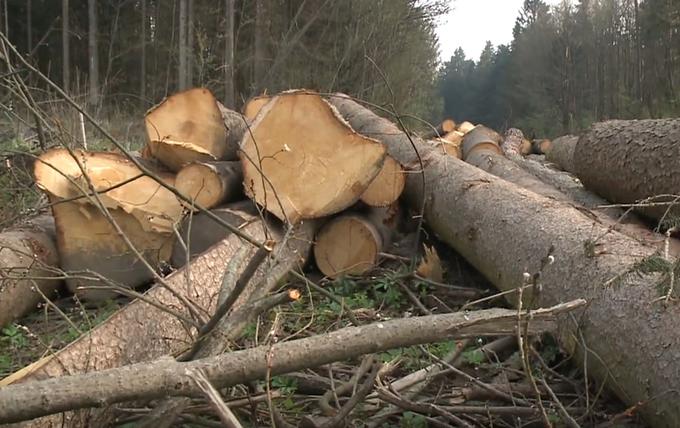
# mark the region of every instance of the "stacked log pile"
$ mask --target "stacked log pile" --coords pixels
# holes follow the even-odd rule
[[[51,296],[63,277],[69,291],[92,306],[119,294],[139,297],[87,336],[3,381],[12,390],[0,391],[0,399],[31,400],[31,381],[151,361],[169,353],[181,361],[203,358],[219,367],[235,368],[229,356],[218,357],[228,341],[244,330],[247,321],[274,305],[298,298],[292,292],[263,303],[287,275],[297,275],[310,259],[325,278],[369,275],[381,262],[404,223],[423,214],[426,227],[468,261],[521,309],[554,306],[561,347],[587,364],[587,374],[617,394],[626,404],[647,403],[640,411],[655,426],[678,426],[680,412],[671,400],[654,400],[670,388],[680,390],[680,361],[648,358],[680,344],[673,320],[679,309],[670,305],[680,245],[672,236],[677,215],[678,162],[679,121],[608,122],[597,125],[580,137],[528,140],[520,130],[510,129],[503,135],[483,125],[447,119],[421,136],[411,135],[342,94],[325,97],[308,90],[292,90],[251,99],[240,114],[225,108],[208,89],[195,88],[172,95],[145,114],[147,144],[139,157],[127,152],[90,152],[61,147],[47,150],[35,162],[36,185],[48,196],[52,208],[44,223],[55,227],[26,226],[2,232],[0,240],[19,240],[12,253],[0,257],[0,269],[20,267],[23,272],[0,290],[0,304],[17,299],[28,302],[0,321],[9,324]],[[33,405],[31,418],[93,405],[85,390],[64,397],[42,396],[43,410]],[[435,336],[425,334],[420,339],[389,340],[375,348],[368,342],[356,347],[359,354],[390,346],[406,346]],[[149,397],[162,397],[168,381],[152,372],[145,387]],[[251,380],[267,369],[259,367],[240,377],[210,372],[225,385]],[[119,402],[138,397],[135,392],[106,391],[102,402]],[[611,203],[628,204],[656,223],[651,225],[618,207],[600,208]],[[185,379],[170,396],[196,392]],[[80,414],[68,413],[72,425],[91,423]],[[92,361],[80,358],[95,346],[103,348]],[[0,411],[0,421],[20,420],[16,413]],[[147,309],[150,302],[171,308],[171,313]],[[562,309],[562,302],[584,298],[589,305],[575,304]],[[137,290],[153,281],[156,286],[143,296]],[[138,365],[129,370],[141,376],[150,366]],[[455,328],[442,336],[463,337]],[[581,180],[551,167],[555,163]],[[188,405],[167,397],[171,406]],[[639,202],[660,195],[645,206]],[[441,272],[430,279],[441,282]],[[177,271],[165,277],[169,266]]]

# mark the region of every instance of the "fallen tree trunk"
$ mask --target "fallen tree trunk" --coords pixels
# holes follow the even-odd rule
[[[361,196],[360,200],[370,206],[377,207],[384,207],[389,206],[398,200],[404,188],[405,182],[405,177],[403,169],[399,163],[389,156],[386,156],[381,170]]]
[[[243,109],[243,114],[248,120],[253,121],[261,109],[265,105],[270,101],[272,97],[264,95],[254,97],[247,101]]]
[[[189,374],[194,370],[201,370],[215,387],[221,388],[337,361],[396,348],[460,338],[514,334],[519,326],[526,326],[530,335],[553,330],[556,316],[573,310],[585,304],[581,299],[560,305],[520,314],[513,310],[495,309],[398,319],[356,327],[348,327],[326,334],[238,351],[196,361],[183,363],[168,359],[147,363],[141,363],[95,373],[68,376],[20,385],[11,385],[0,389],[0,423],[14,422],[69,410],[140,399],[151,399],[170,396],[200,396],[201,391]]]
[[[47,215],[42,215],[26,222],[3,231],[0,234],[0,328],[20,318],[35,309],[38,304],[44,301],[43,296],[51,299],[62,282],[61,278],[50,279],[61,275],[58,272],[59,261],[55,242],[56,238],[53,216]]]
[[[632,204],[651,198],[656,205],[637,207],[638,212],[652,219],[663,221],[668,218],[680,216],[680,206],[677,202],[680,197],[680,143],[680,119],[661,119],[657,120],[614,120],[595,124],[581,136],[576,146],[574,154],[574,163],[576,174],[586,187],[615,203]]]
[[[175,179],[175,186],[178,191],[198,205],[208,209],[212,208],[227,202],[231,202],[243,195],[242,186],[243,177],[240,163],[235,161],[223,161],[221,162],[194,162],[184,166],[178,173]]]
[[[549,150],[545,154],[546,160],[557,165],[562,170],[575,174],[574,159],[574,151],[579,139],[579,136],[567,135],[555,139],[552,143]]]
[[[453,247],[501,290],[513,290],[522,285],[525,272],[531,274],[541,271],[541,290],[533,295],[539,305],[548,305],[578,297],[585,298],[589,303],[586,309],[572,317],[561,317],[559,340],[568,353],[577,353],[577,361],[587,361],[587,374],[605,385],[629,405],[644,403],[640,411],[652,427],[672,427],[680,425],[680,409],[672,399],[658,399],[671,391],[680,390],[680,361],[673,350],[680,345],[680,333],[677,328],[680,306],[655,303],[663,293],[657,289],[667,287],[668,267],[655,268],[656,250],[592,221],[577,209],[521,188],[425,146],[417,145],[425,164],[424,175],[408,174],[404,195],[411,206],[418,209],[425,200],[425,221],[439,238]],[[408,138],[393,124],[340,94],[330,100],[357,131],[378,139],[387,145],[390,155],[406,166],[417,168],[419,164]],[[550,254],[555,262],[543,267]],[[456,213],[457,221],[451,221],[450,213]]]
[[[278,218],[293,224],[303,219],[324,217],[341,211],[355,203],[382,169],[385,156],[385,148],[378,142],[355,133],[320,95],[304,91],[289,91],[277,95],[264,105],[243,140],[240,154],[243,168],[245,193]]]

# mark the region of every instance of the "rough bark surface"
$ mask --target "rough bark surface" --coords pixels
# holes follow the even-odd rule
[[[570,135],[561,137],[557,138],[552,142],[550,149],[545,154],[547,160],[555,164],[563,170],[571,173],[575,173],[574,160],[574,151],[579,138],[578,136]]]
[[[458,160],[425,147],[419,152],[425,160],[424,180],[421,174],[409,174],[404,195],[412,206],[418,208],[425,201],[425,220],[438,237],[453,247],[501,290],[510,290],[520,286],[524,272],[536,273],[551,249],[555,261],[542,271],[542,292],[533,295],[540,306],[580,297],[588,301],[588,307],[575,316],[561,318],[559,339],[568,352],[577,351],[580,362],[587,351],[588,374],[603,383],[629,405],[645,402],[640,411],[652,427],[672,427],[680,425],[680,409],[672,399],[657,399],[672,390],[680,390],[680,334],[677,328],[680,306],[654,303],[660,296],[657,286],[665,280],[660,272],[646,272],[638,267],[656,252],[653,247],[643,245],[624,235],[606,228],[574,208],[523,189]],[[346,98],[332,97],[331,101],[356,130],[380,140],[388,146],[391,155],[405,165],[419,165],[407,137],[394,125]],[[455,212],[457,221],[451,221],[450,214]]]
[[[48,279],[57,275],[58,261],[58,254],[56,248],[56,236],[53,217],[49,215],[41,215],[22,224],[3,231],[0,236],[0,328],[18,319],[36,308],[39,303],[43,302],[43,298],[39,292],[35,290],[36,286],[48,298],[52,298],[55,292],[62,282],[62,279]]]
[[[644,199],[660,195],[676,195],[680,194],[680,130],[680,119],[648,120],[617,120],[597,123],[581,136],[575,148],[574,159],[576,174],[586,187],[615,203],[635,203]],[[656,220],[680,216],[680,205],[676,204],[672,207],[660,206],[639,208],[640,213]],[[677,201],[675,197],[655,198],[655,202]]]
[[[141,300],[136,300],[113,314],[109,319],[65,348],[30,365],[0,382],[0,386],[40,380],[79,373],[88,373],[156,359],[166,355],[175,355],[187,349],[193,340],[195,330],[172,315]],[[235,235],[231,235],[192,262],[189,269],[185,268],[174,273],[166,279],[169,286],[192,301],[208,313],[213,311],[216,303],[227,261],[242,247],[248,244]],[[81,410],[34,420],[23,426],[60,427],[64,424],[68,426],[92,426],[92,413]],[[165,288],[157,286],[145,294],[147,298],[188,316],[184,306]],[[263,226],[258,220],[245,226],[242,230],[257,239],[263,239]],[[250,246],[249,251],[254,254],[255,248]]]
[[[227,133],[226,146],[225,152],[222,156],[221,160],[238,160],[238,151],[240,147],[240,143],[248,129],[250,122],[245,116],[233,110],[226,108],[222,103],[217,102]]]

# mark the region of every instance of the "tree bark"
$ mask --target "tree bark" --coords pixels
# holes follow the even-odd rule
[[[32,0],[26,0],[26,14],[27,36],[27,52],[29,55],[32,51],[33,46],[32,42],[33,38],[32,33]]]
[[[141,28],[141,34],[140,77],[140,96],[142,105],[146,105],[146,45],[147,39],[146,32],[148,21],[147,15],[146,0],[141,0],[141,19],[142,23]]]
[[[255,24],[254,39],[253,62],[253,78],[255,93],[259,93],[263,90],[265,71],[265,41],[267,34],[268,27],[267,24],[266,0],[255,0]]]
[[[659,120],[640,120],[626,121],[618,120],[596,123],[580,138],[574,152],[574,162],[577,175],[585,187],[615,203],[632,204],[652,197],[654,202],[668,204],[636,208],[641,214],[660,222],[680,216],[680,206],[677,199],[680,192],[680,137],[680,119],[661,119]]]
[[[36,385],[35,381],[53,378],[55,383],[60,383],[64,376],[79,373],[84,374],[156,359],[168,355],[176,355],[186,350],[187,344],[193,341],[196,330],[162,308],[170,308],[185,316],[189,316],[181,302],[163,286],[156,286],[144,295],[155,306],[138,299],[117,311],[106,321],[65,348],[26,367],[0,382],[0,391],[5,391],[8,384],[21,384]],[[256,250],[234,234],[228,237],[192,262],[189,268],[178,270],[166,279],[167,284],[182,295],[190,299],[199,307],[210,313],[214,310],[227,263],[244,245],[252,256]],[[65,422],[69,426],[93,426],[94,415],[89,411],[79,411],[33,420],[27,426],[61,426]],[[255,219],[243,226],[244,232],[259,239],[263,239],[263,223]]]
[[[99,67],[97,43],[97,34],[98,30],[97,21],[97,4],[96,0],[88,0],[88,42],[89,64],[89,103],[92,108],[96,108],[99,104]]]
[[[50,215],[42,215],[0,233],[0,300],[0,329],[35,309],[38,304],[44,301],[41,293],[51,299],[62,282],[62,279],[49,279],[58,276],[57,270],[59,265],[58,255],[55,242],[55,234],[54,221]],[[40,291],[35,290],[36,286]]]
[[[586,304],[582,299],[549,308],[536,310],[518,317],[517,310],[493,309],[390,320],[357,327],[348,327],[326,334],[238,351],[190,362],[181,363],[167,358],[155,362],[132,364],[121,368],[80,375],[75,375],[18,385],[11,385],[0,389],[0,423],[15,422],[68,410],[142,399],[151,399],[170,396],[201,396],[201,391],[189,374],[194,370],[201,370],[215,387],[223,388],[272,375],[272,376],[390,349],[468,337],[491,336],[502,334],[514,334],[519,325],[528,327],[529,335],[553,330],[557,315],[566,313]]]
[[[562,170],[575,174],[574,157],[574,152],[579,139],[579,136],[569,135],[566,136],[560,137],[554,140],[550,148],[545,154],[546,160],[555,164]]]
[[[179,0],[179,15],[178,22],[179,26],[178,49],[178,90],[182,91],[188,88],[187,73],[187,45],[188,7],[188,0]]]
[[[656,286],[664,287],[667,272],[649,267],[656,250],[595,222],[579,210],[523,189],[458,160],[417,144],[425,166],[423,174],[408,174],[404,196],[412,208],[419,209],[424,201],[425,220],[439,238],[453,247],[501,290],[513,290],[522,285],[525,271],[531,274],[541,271],[541,290],[531,296],[541,306],[578,297],[586,298],[589,307],[573,317],[561,317],[559,339],[566,350],[577,355],[577,361],[587,361],[588,375],[604,383],[627,404],[647,403],[639,410],[651,426],[672,427],[680,424],[680,410],[673,401],[655,399],[671,390],[680,389],[680,365],[676,356],[667,350],[680,345],[680,334],[676,328],[680,307],[653,303],[661,296]],[[419,163],[408,138],[391,123],[342,96],[333,96],[331,102],[358,132],[379,139],[388,146],[391,155],[404,165],[417,168]],[[542,267],[551,254],[554,263]],[[451,221],[450,213],[456,213],[457,221]]]
[[[235,15],[235,8],[234,6],[235,0],[225,0],[225,44],[224,61],[223,65],[224,69],[224,88],[225,92],[224,97],[224,103],[226,107],[232,110],[236,108],[235,104],[234,81],[234,37]]]
[[[70,93],[70,59],[69,36],[69,0],[62,0],[62,84],[63,88],[66,93]]]

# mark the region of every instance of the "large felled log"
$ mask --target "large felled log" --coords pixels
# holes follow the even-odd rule
[[[540,293],[534,294],[536,304],[546,305],[580,296],[588,301],[588,307],[573,317],[561,318],[559,339],[566,350],[577,354],[576,361],[586,361],[589,375],[606,386],[628,404],[646,403],[638,409],[652,427],[672,427],[680,425],[680,408],[671,400],[656,399],[680,388],[680,357],[672,350],[680,346],[680,332],[677,328],[680,306],[654,303],[661,295],[657,287],[667,286],[666,269],[652,268],[656,250],[592,221],[576,208],[538,195],[430,148],[417,145],[425,162],[425,184],[418,174],[408,174],[404,196],[415,209],[425,200],[425,221],[440,239],[452,246],[501,290],[513,290],[522,285],[524,273],[536,273],[550,252],[555,262],[542,269]],[[404,165],[419,165],[408,138],[391,123],[346,98],[332,97],[331,101],[358,131],[379,139],[388,146],[391,155]],[[449,213],[456,213],[457,221],[451,221]]]
[[[378,142],[358,134],[340,118],[331,106],[317,94],[304,91],[291,91],[277,95],[263,107],[243,140],[240,154],[243,166],[244,184],[246,194],[278,218],[294,224],[305,218],[318,218],[339,212],[357,201],[382,168],[385,156],[385,148]]]
[[[126,242],[120,232],[126,236],[134,247],[153,268],[159,268],[161,264],[169,260],[174,238],[173,225],[182,217],[182,207],[175,195],[150,177],[142,175],[140,170],[129,160],[122,155],[111,153],[75,151],[71,153],[65,149],[54,149],[42,154],[36,162],[34,171],[37,185],[49,195],[55,220],[61,268],[66,271],[93,271],[115,282],[134,288],[150,280],[153,274]],[[106,284],[96,280],[87,280],[81,276],[66,279],[68,288],[87,300],[95,301],[117,295],[103,290],[86,290],[79,287]],[[160,172],[158,176],[168,184],[174,184],[174,176]],[[103,206],[121,230],[116,228],[102,211]],[[97,198],[91,194],[90,184],[97,194]]]
[[[331,278],[335,278],[345,275],[361,275],[373,269],[377,264],[379,255],[390,243],[392,231],[396,225],[398,213],[397,205],[386,208],[375,208],[366,210],[362,213],[356,212],[341,215],[330,220],[322,227],[315,239],[314,254],[317,266],[322,273]]]
[[[661,119],[657,120],[615,120],[595,124],[580,137],[574,152],[574,164],[576,174],[586,187],[615,203],[635,203],[650,198],[662,195],[668,195],[654,198],[653,202],[674,202],[673,207],[660,205],[640,208],[637,210],[647,217],[658,220],[680,216],[680,207],[677,202],[680,186],[680,155],[680,119]]]
[[[457,125],[454,120],[450,119],[445,119],[435,128],[430,130],[422,135],[422,139],[429,139],[440,138],[447,134],[452,132],[457,129]]]
[[[574,160],[574,153],[576,145],[580,137],[572,135],[567,135],[555,139],[550,146],[550,149],[545,154],[547,160],[555,164],[563,170],[571,173],[575,173]]]
[[[359,199],[370,206],[379,207],[384,207],[392,204],[397,201],[403,190],[405,183],[405,177],[403,169],[399,163],[389,156],[386,155],[383,166],[378,174],[369,185]]]
[[[151,156],[158,159],[166,166],[174,171],[178,171],[183,166],[194,161],[235,160],[236,154],[235,149],[229,154],[227,143],[227,130],[217,101],[211,92],[204,88],[193,88],[170,96],[148,111],[145,117],[145,122],[148,140],[148,148]]]
[[[58,275],[57,269],[59,265],[56,244],[54,221],[51,215],[42,215],[3,231],[0,234],[0,328],[18,319],[36,308],[39,303],[44,301],[41,293],[50,299],[62,282],[61,279],[49,279]]]
[[[175,181],[175,186],[178,191],[198,205],[208,209],[212,208],[224,203],[233,201],[242,195],[242,173],[241,164],[236,161],[214,162],[193,162],[184,166],[177,174]]]
[[[268,103],[272,97],[265,95],[260,96],[254,97],[247,101],[243,109],[243,113],[245,117],[251,121],[253,121],[263,106]]]
[[[192,341],[195,330],[174,315],[161,308],[165,307],[188,318],[188,311],[176,297],[164,287],[156,286],[145,294],[147,300],[156,305],[136,300],[117,311],[103,323],[63,349],[30,365],[0,382],[0,386],[29,382],[73,374],[99,371],[134,363],[150,361],[165,355],[176,355],[186,350]],[[181,295],[191,300],[194,304],[210,313],[214,310],[228,261],[243,247],[251,256],[256,250],[233,233],[193,261],[189,270],[185,267],[166,278],[166,283]],[[94,426],[89,412],[76,412],[32,421],[31,426],[61,426],[63,422],[68,426]],[[242,217],[235,215],[233,224],[256,239],[264,239],[263,224],[245,212]],[[244,267],[243,263],[234,274],[239,275]],[[190,272],[190,281],[186,280]]]
[[[492,152],[502,154],[502,151],[500,147],[503,138],[495,131],[482,125],[478,125],[466,133],[462,142],[462,158],[466,160],[470,157],[473,152]]]
[[[12,385],[0,390],[0,423],[14,422],[68,410],[134,400],[141,398],[150,399],[172,396],[201,396],[201,391],[190,373],[199,369],[216,388],[224,388],[273,375],[277,375],[391,349],[460,338],[512,334],[519,327],[533,335],[553,330],[556,316],[566,313],[584,305],[585,301],[577,300],[550,308],[519,314],[515,311],[504,309],[492,309],[389,320],[356,327],[348,327],[326,334],[227,353],[214,357],[183,363],[167,359],[84,375],[71,376],[23,385]]]

